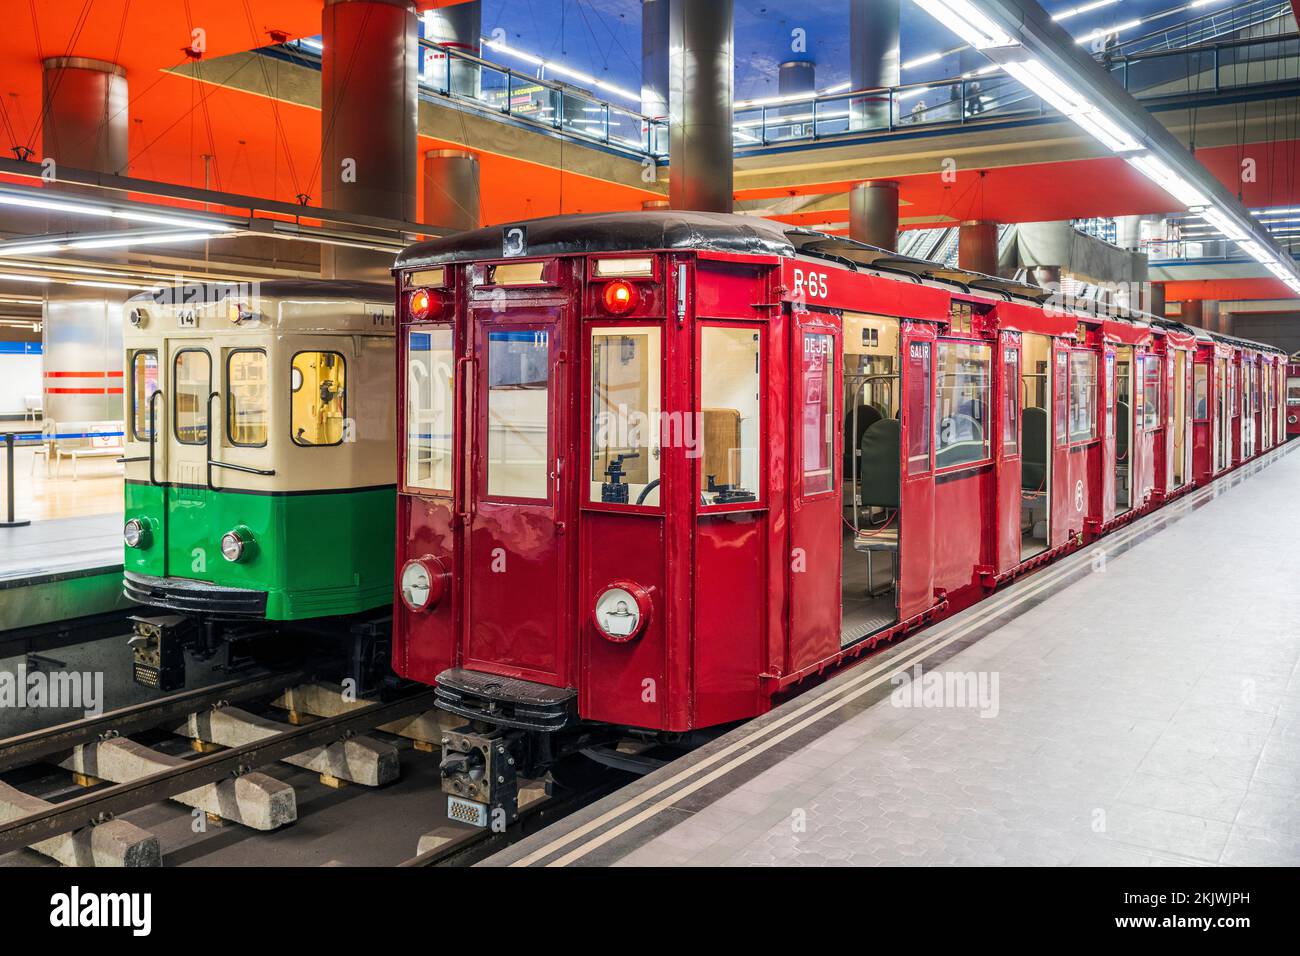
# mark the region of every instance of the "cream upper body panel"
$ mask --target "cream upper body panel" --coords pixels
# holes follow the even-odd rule
[[[217,489],[280,492],[366,488],[396,483],[394,298],[388,286],[320,282],[263,283],[257,294],[136,296],[124,305],[126,455],[128,480],[205,484]],[[182,405],[177,405],[177,354],[200,348],[211,360],[189,358],[199,369],[200,387],[191,385]],[[208,445],[182,444],[176,425],[179,417],[210,424],[211,460],[219,464],[208,467]],[[160,422],[150,476],[149,407]],[[198,412],[195,397],[205,383],[209,391],[208,409]],[[164,396],[152,404],[147,397],[154,387]],[[152,383],[139,380],[151,373]]]

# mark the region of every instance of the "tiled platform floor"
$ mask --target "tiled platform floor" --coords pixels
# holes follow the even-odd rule
[[[907,641],[491,859],[489,864],[666,865],[1076,864],[1111,865],[1300,864],[1300,454],[1289,453],[1163,509],[1102,541],[1104,556],[1082,552],[1018,582],[1003,594]],[[958,706],[904,707],[891,699],[890,672],[912,666],[911,654],[930,670],[997,677],[996,713]],[[965,635],[931,657],[917,646],[948,633]],[[1002,600],[1001,609],[981,626],[975,612]]]
[[[35,520],[26,526],[0,529],[0,582],[34,578],[55,573],[92,568],[120,566],[122,562],[122,517],[120,510],[116,513],[102,515]]]

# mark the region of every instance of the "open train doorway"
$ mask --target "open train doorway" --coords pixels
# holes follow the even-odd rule
[[[1048,335],[1026,333],[1022,336],[1021,501],[1021,538],[1020,559],[1026,560],[1046,550],[1049,546],[1051,417],[1050,403],[1053,386],[1050,379],[1052,340]]]
[[[1114,396],[1114,415],[1116,424],[1115,445],[1115,515],[1121,515],[1132,509],[1132,464],[1133,426],[1132,406],[1134,364],[1133,349],[1127,345],[1116,349],[1116,378]]]
[[[1187,406],[1188,391],[1188,353],[1180,349],[1174,351],[1174,372],[1172,421],[1173,441],[1173,468],[1172,487],[1176,489],[1182,487],[1187,481],[1187,468],[1186,441],[1189,410]]]
[[[844,358],[843,479],[842,645],[847,645],[897,621],[897,602],[901,452],[899,322],[891,317],[845,312],[842,318]]]

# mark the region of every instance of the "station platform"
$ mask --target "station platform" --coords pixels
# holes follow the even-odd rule
[[[980,604],[917,634],[485,861],[484,865],[1300,865],[1300,606],[1295,601],[1300,561],[1300,443],[1294,443],[1001,590]]]
[[[122,567],[122,515],[118,513],[36,520],[25,526],[0,528],[0,632],[111,611],[129,605],[121,593]]]

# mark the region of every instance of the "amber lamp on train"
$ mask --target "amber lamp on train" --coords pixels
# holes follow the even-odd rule
[[[607,312],[614,315],[622,315],[631,311],[636,307],[638,300],[638,293],[635,286],[625,280],[615,280],[610,282],[604,287],[603,296],[603,303]]]

